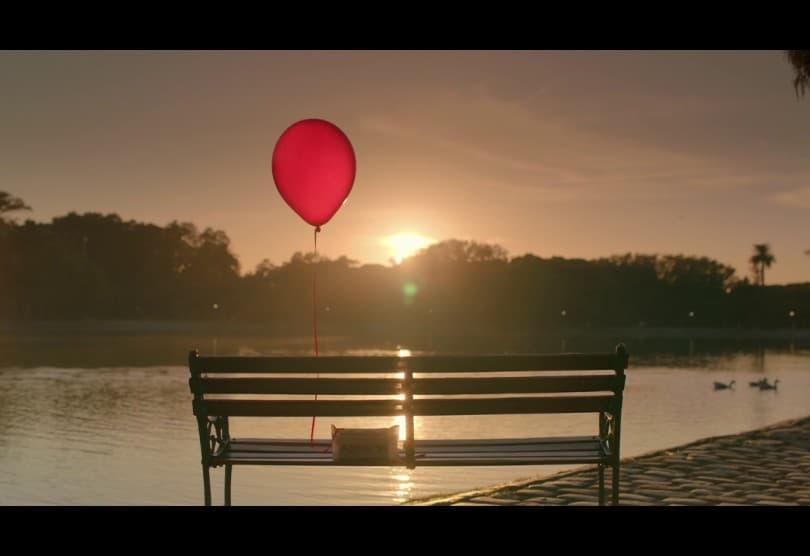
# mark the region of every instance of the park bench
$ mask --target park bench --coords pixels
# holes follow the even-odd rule
[[[496,466],[562,464],[594,464],[598,466],[599,505],[605,504],[604,469],[612,468],[612,504],[618,505],[622,400],[628,356],[623,344],[617,345],[615,352],[591,354],[485,355],[479,356],[323,356],[319,357],[245,356],[201,356],[196,350],[189,353],[190,386],[200,439],[205,505],[211,505],[210,469],[224,465],[224,504],[231,504],[232,467],[238,465],[299,465],[316,466],[347,465],[332,458],[330,440],[253,438],[233,438],[230,434],[229,417],[362,417],[403,416],[406,435],[394,461],[351,461],[352,465],[400,465],[411,469],[424,466]],[[414,418],[447,415],[558,414],[568,413],[596,413],[594,436],[534,437],[529,430],[519,438],[459,439],[426,439],[414,437]]]

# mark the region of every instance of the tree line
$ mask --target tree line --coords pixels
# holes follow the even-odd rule
[[[344,256],[334,260],[301,251],[277,266],[266,260],[242,275],[226,232],[176,221],[163,226],[121,219],[117,214],[70,213],[46,223],[28,220],[21,224],[7,217],[0,220],[0,320],[15,322],[92,319],[195,320],[262,323],[274,329],[307,334],[312,328],[312,277],[316,274],[319,330],[332,334],[372,332],[383,328],[392,332],[439,333],[447,330],[529,332],[554,327],[649,326],[810,327],[810,283],[775,286],[759,286],[772,255],[761,249],[754,265],[759,269],[755,283],[737,276],[734,268],[709,258],[678,255],[626,254],[591,260],[541,257],[531,254],[510,257],[501,246],[472,241],[448,240],[430,246],[396,266],[361,264]],[[0,217],[7,213],[11,197],[0,195]],[[13,210],[26,210],[21,201]]]

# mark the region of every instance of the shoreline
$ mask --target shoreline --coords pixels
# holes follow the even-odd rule
[[[13,336],[60,334],[208,334],[222,337],[254,334],[261,335],[271,334],[280,337],[297,337],[286,323],[268,323],[164,320],[88,320],[80,321],[52,321],[16,322],[0,321],[0,334]],[[609,327],[558,327],[508,333],[493,331],[462,331],[446,336],[469,337],[529,337],[547,336],[573,339],[579,337],[617,337],[638,340],[652,339],[681,338],[729,340],[810,340],[810,329],[778,328],[774,329],[729,327],[629,326]],[[365,330],[349,330],[350,334],[335,334],[328,330],[323,330],[324,335],[333,337],[370,336]],[[403,332],[402,336],[412,336],[410,332]]]
[[[763,505],[770,506],[793,505],[810,505],[810,416],[780,422],[763,428],[736,434],[708,437],[678,446],[621,459],[620,505]],[[430,506],[443,505],[597,505],[596,466],[589,465],[547,476],[519,480],[453,494],[440,494],[408,501],[404,505]],[[605,488],[609,492],[610,480],[607,472]]]

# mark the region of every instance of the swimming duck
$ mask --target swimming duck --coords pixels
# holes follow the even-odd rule
[[[767,381],[767,380],[764,382],[759,386],[760,390],[776,390],[777,388],[777,384],[779,383],[779,379],[776,379],[774,383],[770,385]]]

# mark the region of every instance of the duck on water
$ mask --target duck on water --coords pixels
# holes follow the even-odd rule
[[[776,379],[773,384],[768,383],[766,378],[759,386],[760,390],[776,390],[777,388],[777,384],[779,383],[779,379]]]

